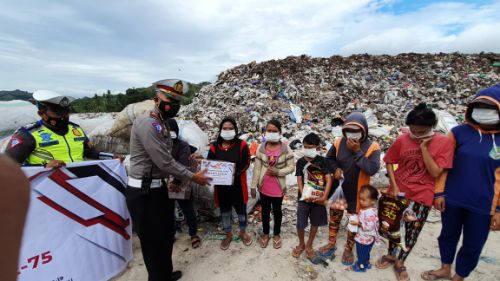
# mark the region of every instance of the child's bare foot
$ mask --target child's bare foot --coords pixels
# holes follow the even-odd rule
[[[292,251],[292,256],[295,258],[299,258],[302,253],[303,253],[305,249],[305,245],[299,245],[295,247]]]

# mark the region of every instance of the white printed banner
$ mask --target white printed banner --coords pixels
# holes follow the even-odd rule
[[[40,167],[23,167],[23,171],[31,180],[31,200],[24,231],[18,270],[18,281],[61,281],[108,280],[123,271],[132,257],[132,234],[131,219],[126,204],[124,193],[126,185],[126,170],[118,160],[72,163],[61,169],[47,169]]]

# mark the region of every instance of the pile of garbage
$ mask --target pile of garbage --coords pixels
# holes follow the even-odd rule
[[[306,55],[288,57],[281,60],[272,60],[259,63],[253,62],[224,71],[218,77],[217,81],[202,88],[191,104],[182,108],[180,114],[186,119],[194,120],[200,128],[209,134],[210,139],[214,139],[220,120],[227,115],[235,116],[249,143],[259,139],[266,120],[277,118],[284,124],[284,136],[290,143],[301,138],[311,131],[319,133],[328,147],[340,133],[339,120],[354,111],[362,111],[367,117],[372,137],[379,142],[384,150],[390,145],[404,123],[407,112],[420,102],[426,102],[437,111],[440,121],[439,130],[445,132],[458,123],[462,122],[465,105],[479,89],[498,83],[500,74],[499,68],[500,54],[492,53],[470,54],[417,54],[412,53],[393,56],[352,55],[348,57],[334,56],[327,58],[312,58]]]

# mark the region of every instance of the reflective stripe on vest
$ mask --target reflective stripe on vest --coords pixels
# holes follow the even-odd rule
[[[84,146],[84,142],[86,139],[84,132],[79,126],[69,125],[69,129],[65,136],[59,135],[42,125],[40,129],[31,131],[30,134],[34,137],[36,144],[34,151],[29,155],[26,161],[27,164],[36,165],[42,165],[51,160],[60,160],[66,163],[83,161]]]

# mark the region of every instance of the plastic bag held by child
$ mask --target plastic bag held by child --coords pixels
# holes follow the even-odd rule
[[[358,215],[354,214],[348,216],[348,220],[349,222],[347,226],[348,230],[349,231],[353,233],[357,233],[358,232],[358,228],[359,220]]]
[[[330,203],[330,207],[331,209],[342,210],[346,210],[347,208],[347,202],[344,194],[343,191],[342,185],[344,180],[340,178],[339,185],[336,190],[331,197],[329,201]]]

